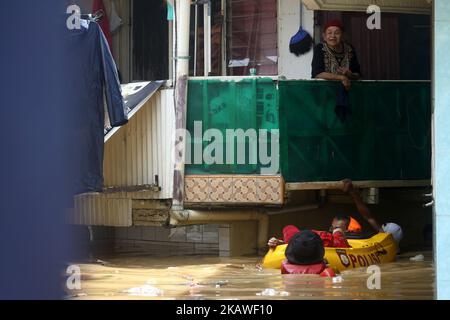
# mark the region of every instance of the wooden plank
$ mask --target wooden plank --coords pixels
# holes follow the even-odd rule
[[[413,187],[424,187],[431,186],[431,180],[393,180],[391,181],[353,181],[353,185],[357,188],[390,188]],[[329,181],[327,182],[313,182],[291,183],[286,183],[286,191],[305,190],[339,189],[343,186],[341,181]]]

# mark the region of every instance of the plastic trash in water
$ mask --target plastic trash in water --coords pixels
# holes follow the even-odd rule
[[[163,291],[157,288],[150,285],[144,285],[140,287],[131,288],[127,290],[123,291],[126,293],[130,295],[131,296],[137,296],[154,297],[161,296],[165,295]]]
[[[270,288],[266,288],[261,292],[256,294],[256,295],[261,296],[289,296],[289,293],[285,291],[277,291],[276,289]]]
[[[219,281],[218,281],[215,283],[215,287],[218,288],[219,288],[228,284],[228,280],[221,280]]]
[[[332,281],[334,283],[342,283],[344,280],[342,276],[339,275],[334,277],[333,276]]]
[[[205,286],[201,284],[197,281],[190,281],[188,284],[189,287],[192,288],[200,288]]]
[[[278,290],[268,288],[268,289],[263,290],[262,292],[257,294],[257,295],[266,296],[276,296],[278,292],[276,291]]]
[[[425,261],[424,260],[424,255],[422,254],[418,254],[420,255],[417,255],[413,257],[410,258],[410,261],[419,262]]]

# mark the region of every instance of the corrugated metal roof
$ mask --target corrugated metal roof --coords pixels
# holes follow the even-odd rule
[[[161,86],[165,84],[165,81],[154,81],[152,82],[140,82],[125,84],[121,86],[128,117],[130,119],[136,114],[157,91]],[[108,120],[106,120],[105,129],[105,142],[107,142],[121,127],[111,128],[109,125]]]

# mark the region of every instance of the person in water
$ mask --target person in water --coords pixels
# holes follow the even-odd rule
[[[324,260],[325,251],[323,242],[320,236],[315,232],[308,230],[300,231],[294,234],[290,240],[285,252],[286,258],[282,263],[281,268],[281,274],[317,274],[323,276],[331,277],[335,276],[333,269],[329,268]]]
[[[322,239],[324,247],[349,248],[351,247],[348,242],[345,235],[347,233],[357,233],[362,231],[361,226],[357,220],[352,217],[346,216],[336,216],[333,220],[328,232],[324,231],[320,231],[312,230]],[[388,223],[384,225],[380,225],[377,221],[361,198],[358,191],[354,188],[351,180],[347,179],[342,181],[342,191],[350,196],[353,200],[360,214],[377,233],[382,232],[391,233],[398,246],[399,243],[403,235],[401,227],[393,223]],[[288,243],[295,234],[299,232],[298,228],[292,225],[288,225],[283,230],[283,240],[274,237],[269,240],[268,245],[270,248],[274,248],[279,245]]]

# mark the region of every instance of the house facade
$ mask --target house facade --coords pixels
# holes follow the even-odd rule
[[[269,235],[278,234],[283,225],[292,221],[308,226],[325,225],[335,211],[351,209],[352,204],[338,191],[340,179],[349,178],[363,191],[364,197],[384,219],[401,220],[412,235],[432,220],[431,208],[424,208],[416,199],[432,187],[432,75],[431,52],[432,4],[428,1],[384,1],[381,7],[381,29],[368,29],[367,21],[376,11],[367,13],[371,1],[321,1],[273,0],[247,1],[233,0],[178,2],[174,10],[171,1],[119,0],[103,0],[110,15],[113,7],[123,24],[114,32],[112,49],[123,83],[164,80],[164,85],[145,99],[133,113],[128,124],[105,137],[104,193],[77,195],[68,218],[72,224],[93,226],[94,238],[114,245],[115,250],[152,252],[235,255],[264,252]],[[337,83],[311,79],[312,51],[299,57],[289,52],[289,41],[301,25],[319,44],[324,23],[333,18],[344,20],[347,37],[359,54],[365,80],[354,83],[350,94],[351,118],[342,122],[335,114]],[[408,225],[408,215],[402,212],[405,205],[419,225]],[[79,2],[83,12],[90,12],[91,1],[84,0]],[[412,236],[407,240],[413,247],[422,241]],[[405,202],[389,200],[398,197]],[[417,47],[418,38],[423,45]]]

